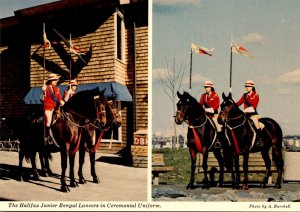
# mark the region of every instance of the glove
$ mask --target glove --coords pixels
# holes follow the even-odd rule
[[[44,91],[45,92],[47,88],[48,87],[44,84],[42,87],[42,91]]]
[[[65,103],[63,100],[60,100],[60,104],[62,107]]]
[[[214,112],[213,108],[209,107],[211,108],[205,108],[205,111],[209,113],[214,113]]]

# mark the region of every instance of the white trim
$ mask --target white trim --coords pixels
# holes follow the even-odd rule
[[[125,36],[125,23],[124,16],[118,8],[116,8],[116,12],[114,14],[114,19],[115,25],[114,23],[115,29],[115,57],[116,59],[121,61],[121,62],[125,63],[125,46],[126,48],[125,41],[126,41]],[[121,58],[118,58],[118,29],[118,17],[121,18]]]

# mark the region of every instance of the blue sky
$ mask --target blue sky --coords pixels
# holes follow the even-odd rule
[[[153,54],[152,58],[153,74],[152,96],[153,100],[152,111],[152,121],[153,132],[170,132],[170,124],[173,116],[171,103],[163,91],[157,73],[161,73],[165,60],[170,61],[175,59],[177,64],[186,64],[186,73],[183,85],[184,90],[188,90],[188,84],[191,42],[197,43],[208,48],[215,48],[211,56],[193,54],[192,94],[197,100],[204,91],[202,85],[204,81],[210,80],[214,82],[216,90],[221,96],[222,91],[229,93],[230,47],[231,39],[247,48],[255,58],[251,59],[237,54],[233,54],[233,67],[232,90],[233,97],[237,100],[245,91],[243,85],[246,80],[250,79],[254,81],[260,97],[260,103],[258,107],[258,111],[261,117],[270,117],[276,120],[282,128],[285,135],[290,134],[300,134],[300,117],[298,109],[300,104],[300,40],[300,1],[296,0],[206,0],[153,0]]]
[[[14,11],[31,7],[51,2],[53,2],[56,0],[0,0],[0,18],[11,17],[9,16],[14,16]]]

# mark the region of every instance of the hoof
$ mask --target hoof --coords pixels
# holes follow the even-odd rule
[[[186,189],[195,189],[195,187],[193,183],[189,183],[186,187]]]
[[[274,187],[274,188],[279,189],[281,189],[281,184],[277,183],[276,183]]]
[[[55,175],[53,173],[49,168],[47,171],[48,176],[50,176],[50,177]]]
[[[61,191],[63,192],[67,192],[65,193],[70,192],[70,189],[67,187],[69,186],[64,185],[66,186],[61,186]]]
[[[99,178],[98,177],[94,177],[93,179],[93,183],[99,184],[100,182]]]
[[[86,181],[83,177],[79,179],[79,183],[82,184],[86,184]]]
[[[78,183],[74,180],[71,180],[70,183],[70,187],[78,187]]]
[[[248,190],[248,188],[249,190],[248,185],[244,185],[240,188],[243,190]]]

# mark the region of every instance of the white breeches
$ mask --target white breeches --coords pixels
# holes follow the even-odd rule
[[[256,128],[259,129],[260,129],[259,118],[259,116],[257,115],[253,115],[250,117],[251,121],[252,119],[254,123]]]
[[[209,107],[211,108],[205,108],[204,110],[209,113],[214,113],[214,112],[213,108]]]
[[[255,112],[254,108],[251,106],[246,108],[242,111],[245,113],[251,113]]]
[[[45,110],[46,124],[47,127],[50,127],[52,121],[52,117],[54,109],[52,110]]]
[[[217,132],[221,132],[222,131],[222,127],[218,122],[217,120],[218,116],[216,113],[212,119],[215,124]]]

